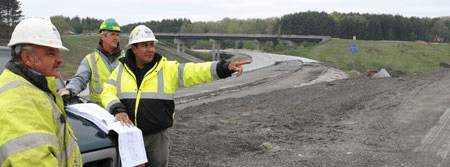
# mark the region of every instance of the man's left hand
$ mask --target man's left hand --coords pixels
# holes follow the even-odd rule
[[[120,121],[121,125],[124,126],[124,124],[128,126],[128,127],[133,126],[134,126],[133,122],[129,119],[128,114],[125,112],[121,112],[117,114],[116,114],[114,122]]]
[[[233,71],[237,72],[237,75],[235,76],[239,77],[243,72],[243,70],[242,65],[246,64],[250,64],[252,62],[250,61],[244,61],[242,62],[232,62],[228,65],[228,69],[231,71]]]

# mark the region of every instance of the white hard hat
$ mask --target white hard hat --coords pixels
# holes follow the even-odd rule
[[[12,34],[11,39],[7,46],[11,48],[13,46],[19,44],[33,44],[50,47],[54,48],[58,48],[62,50],[68,51],[70,50],[63,46],[60,35],[58,31],[55,26],[51,23],[50,19],[48,19],[41,17],[31,17],[23,20],[16,26]]]
[[[130,34],[129,39],[129,43],[125,46],[127,47],[133,44],[143,42],[150,41],[154,41],[152,42],[156,43],[159,41],[155,38],[154,34],[151,29],[147,27],[144,25],[137,25]]]

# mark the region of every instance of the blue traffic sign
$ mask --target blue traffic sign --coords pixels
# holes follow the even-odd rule
[[[350,51],[351,54],[356,54],[358,51],[358,49],[356,48],[351,48]]]
[[[350,51],[351,54],[356,54],[358,52],[357,45],[358,44],[352,43],[349,45],[351,46]]]

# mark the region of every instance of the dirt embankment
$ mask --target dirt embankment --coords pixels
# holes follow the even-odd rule
[[[450,162],[446,156],[429,149],[416,149],[423,147],[432,147],[423,144],[428,132],[437,125],[441,116],[450,104],[450,70],[442,70],[405,77],[373,79],[362,78],[346,79],[319,83],[298,87],[292,87],[260,93],[253,93],[242,97],[222,99],[188,107],[176,111],[175,124],[170,131],[171,144],[170,161],[170,166],[288,166],[427,166],[449,166]],[[437,136],[435,140],[448,140],[446,136]],[[244,89],[236,93],[245,93]]]

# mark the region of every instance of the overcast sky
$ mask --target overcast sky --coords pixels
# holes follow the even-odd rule
[[[357,12],[360,13],[401,15],[407,17],[425,17],[432,18],[446,16],[450,16],[450,0],[228,0],[224,1],[206,0],[19,0],[22,4],[21,8],[25,17],[36,16],[50,17],[57,15],[61,15],[72,18],[78,16],[81,18],[89,17],[103,20],[109,18],[114,18],[121,26],[132,23],[151,21],[159,21],[163,19],[172,19],[185,18],[189,19],[193,22],[204,21],[219,21],[226,17],[240,19],[254,19],[258,18],[263,19],[271,17],[282,17],[283,15],[301,12],[314,11],[331,13],[335,11],[343,13]]]

